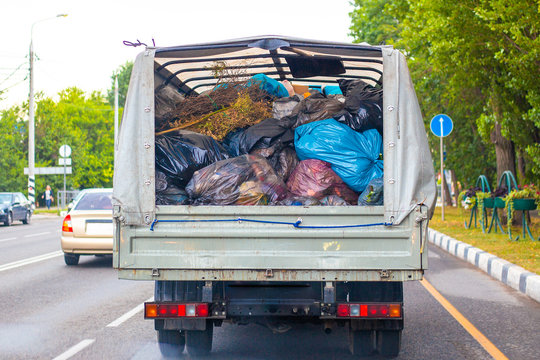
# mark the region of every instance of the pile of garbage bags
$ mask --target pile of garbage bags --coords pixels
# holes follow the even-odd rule
[[[382,110],[382,89],[375,88],[360,80],[338,80],[338,85],[296,94],[295,87],[286,81],[280,82],[260,73],[251,78],[246,86],[256,85],[268,94],[273,117],[262,119],[253,125],[233,128],[221,139],[187,130],[171,130],[155,137],[156,175],[156,205],[236,205],[335,206],[360,205],[364,206],[383,205]],[[177,96],[167,88],[156,90],[156,120],[164,124],[169,117],[168,112],[176,106],[172,102],[188,102],[192,98]]]

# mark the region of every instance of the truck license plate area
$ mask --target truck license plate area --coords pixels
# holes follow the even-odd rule
[[[317,317],[321,315],[320,302],[292,300],[290,301],[285,300],[279,301],[263,301],[249,300],[243,301],[237,300],[229,302],[227,312],[227,316],[274,316],[303,317],[310,316]]]

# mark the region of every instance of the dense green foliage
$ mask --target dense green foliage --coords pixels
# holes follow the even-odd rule
[[[497,175],[508,169],[513,170],[517,167],[520,182],[538,182],[540,177],[540,84],[538,77],[540,68],[539,9],[536,1],[528,0],[510,3],[503,0],[466,0],[455,2],[440,0],[354,0],[355,9],[350,15],[352,20],[351,33],[357,42],[366,41],[375,44],[384,41],[401,49],[408,55],[410,68],[427,126],[432,117],[439,113],[448,113],[455,122],[455,130],[445,141],[447,153],[447,167],[455,170],[458,179],[470,186],[479,174],[484,174],[494,182]],[[429,135],[434,155],[438,155],[438,138]]]
[[[59,147],[67,143],[72,149],[72,162],[73,174],[67,176],[67,189],[79,189],[93,187],[111,187],[113,172],[113,121],[114,111],[100,93],[86,95],[78,88],[70,88],[60,92],[58,102],[38,94],[36,101],[35,130],[35,161],[36,167],[58,166]],[[0,190],[5,191],[19,191],[26,193],[27,176],[23,174],[23,168],[28,166],[28,142],[27,127],[28,121],[27,108],[13,107],[0,113],[0,143],[4,154],[0,158],[0,165],[3,170],[0,174]],[[36,175],[36,192],[39,197],[48,183],[55,191],[63,188],[63,175]]]
[[[27,108],[22,108],[18,106],[14,106],[9,109],[0,112],[0,175],[0,191],[21,191],[26,193],[27,176],[23,172],[24,167],[28,167],[28,148],[27,121],[22,121],[27,115]]]
[[[116,71],[114,71],[111,77],[111,86],[107,93],[107,99],[110,105],[114,107],[114,92],[115,78],[118,77],[119,98],[118,103],[119,107],[124,107],[125,102],[130,79],[133,66],[133,62],[129,61],[119,67]]]
[[[41,94],[36,94],[35,127],[35,167],[48,167],[59,166],[59,147],[65,143],[72,148],[72,174],[67,176],[67,189],[81,189],[95,187],[112,187],[114,160],[114,80],[117,75],[119,82],[119,97],[120,117],[126,96],[133,63],[127,62],[112,73],[112,84],[105,97],[99,92],[87,94],[75,87],[66,89],[60,92],[56,101]],[[0,157],[0,191],[19,191],[27,194],[27,176],[23,172],[24,167],[28,167],[28,103],[21,106],[15,106],[0,112],[0,146],[2,153]],[[54,191],[63,189],[63,175],[36,175],[36,194],[38,201],[47,184],[51,186]]]

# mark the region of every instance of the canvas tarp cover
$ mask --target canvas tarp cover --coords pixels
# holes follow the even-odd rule
[[[182,94],[193,95],[213,88],[217,80],[212,76],[211,66],[216,59],[229,59],[227,63],[243,68],[242,57],[249,57],[246,76],[261,72],[279,80],[287,79],[299,84],[334,85],[337,78],[359,78],[373,85],[378,83],[383,85],[384,151],[384,199],[385,221],[398,224],[419,204],[425,204],[432,213],[436,197],[434,171],[422,117],[404,55],[390,47],[374,47],[363,44],[334,43],[273,36],[242,39],[215,43],[165,48],[148,48],[139,55],[134,64],[116,147],[113,198],[113,216],[126,225],[149,225],[155,217],[155,207],[154,96],[154,87],[164,83],[175,86]],[[315,76],[305,79],[293,78],[284,60],[291,55],[290,48],[306,56],[340,56],[347,71],[335,76]]]

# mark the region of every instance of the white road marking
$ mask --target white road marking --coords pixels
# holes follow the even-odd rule
[[[1,239],[0,242],[4,242],[14,240],[16,239],[16,237],[13,237],[9,238]]]
[[[44,232],[40,233],[34,234],[25,235],[24,237],[26,238],[30,237],[34,237],[43,235],[50,234],[50,232]]]
[[[53,252],[33,257],[17,261],[2,265],[0,265],[0,272],[12,269],[26,265],[42,261],[63,255],[63,252],[61,250]]]
[[[95,342],[95,339],[85,339],[79,343],[67,350],[67,351],[56,357],[52,360],[64,360],[68,359],[88,346]]]
[[[138,313],[144,309],[144,303],[141,303],[131,310],[115,320],[106,326],[107,327],[117,327]],[[154,297],[152,297],[148,299],[144,302],[150,302],[154,301]]]

